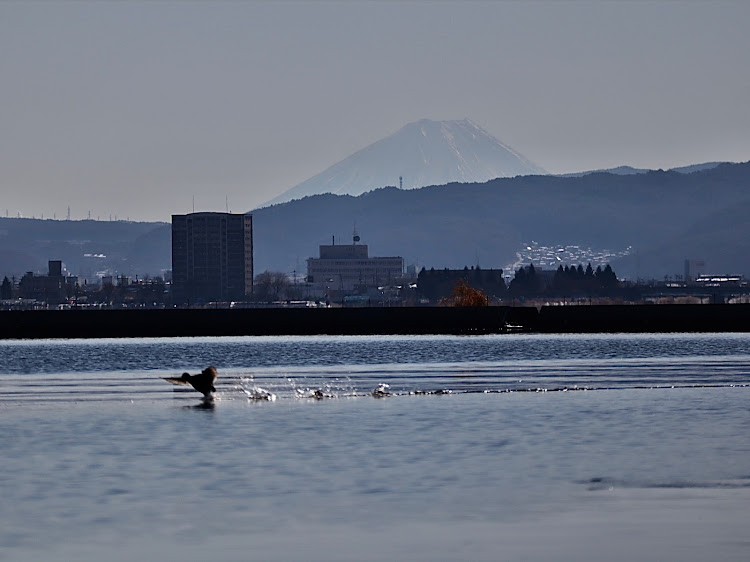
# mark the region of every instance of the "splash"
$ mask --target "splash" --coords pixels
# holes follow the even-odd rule
[[[298,398],[306,398],[318,400],[321,400],[329,398],[335,398],[335,395],[322,389],[305,389],[295,388],[295,393]]]
[[[372,397],[381,398],[391,396],[392,394],[389,389],[390,389],[390,385],[384,383],[380,383],[371,393]]]
[[[277,400],[277,395],[254,384],[252,378],[246,378],[244,377],[240,379],[240,390],[244,393],[248,400],[257,401],[268,401],[272,402]]]

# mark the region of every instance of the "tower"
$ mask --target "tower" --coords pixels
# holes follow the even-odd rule
[[[253,248],[252,215],[211,212],[172,215],[172,255],[173,299],[176,304],[202,302],[247,300],[253,293]]]

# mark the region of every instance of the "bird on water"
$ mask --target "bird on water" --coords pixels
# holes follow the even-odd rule
[[[199,374],[195,375],[191,375],[186,372],[179,377],[168,377],[163,379],[171,383],[183,385],[190,385],[197,391],[202,393],[206,399],[211,399],[215,390],[214,383],[218,375],[216,368],[210,365]]]

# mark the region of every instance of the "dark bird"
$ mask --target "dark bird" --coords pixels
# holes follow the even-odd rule
[[[216,368],[210,365],[199,374],[195,375],[191,375],[186,372],[182,374],[180,378],[174,377],[163,378],[167,381],[174,384],[186,385],[190,385],[197,391],[202,393],[205,398],[212,398],[212,393],[216,392],[214,383],[218,375]]]

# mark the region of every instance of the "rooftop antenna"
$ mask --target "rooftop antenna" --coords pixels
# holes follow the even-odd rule
[[[353,245],[357,245],[355,244],[360,241],[360,238],[357,232],[356,226],[356,222],[354,223],[353,236]]]
[[[67,219],[69,222],[70,218],[70,206],[68,206],[67,209]]]
[[[192,201],[192,212],[195,213],[195,198],[193,194]]]
[[[399,176],[399,189],[402,190],[403,188],[403,177],[401,176]]]
[[[226,212],[229,213],[228,201],[228,197],[229,196],[225,195],[225,200]]]

